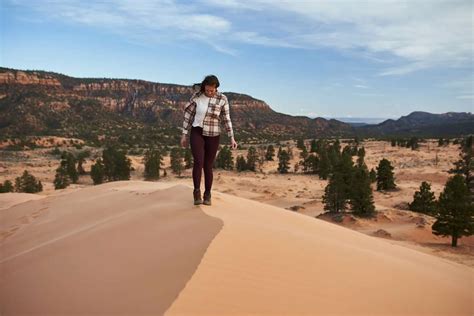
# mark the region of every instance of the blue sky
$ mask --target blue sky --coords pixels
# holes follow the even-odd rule
[[[221,82],[220,90],[247,94],[265,101],[276,111],[296,115],[334,117],[398,117],[414,111],[427,111],[435,113],[473,111],[474,93],[473,1],[443,1],[433,0],[391,1],[387,0],[345,1],[198,0],[194,1],[156,0],[104,0],[100,1],[60,0],[1,0],[0,63],[3,67],[52,71],[76,77],[124,78],[190,85],[201,81],[206,74],[216,74]]]

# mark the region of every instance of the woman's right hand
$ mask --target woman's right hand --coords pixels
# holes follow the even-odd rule
[[[186,148],[188,144],[187,137],[187,135],[183,134],[181,138],[181,139],[180,143],[183,148]]]

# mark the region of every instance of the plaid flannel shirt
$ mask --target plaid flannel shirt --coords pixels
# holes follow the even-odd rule
[[[214,96],[210,98],[203,122],[203,136],[216,136],[220,134],[220,126],[221,118],[224,122],[226,131],[229,138],[234,136],[231,119],[230,118],[229,104],[226,96],[220,92],[216,92]],[[191,98],[189,103],[184,107],[184,120],[182,130],[184,135],[187,135],[191,127],[195,117],[197,104],[196,105],[195,99],[200,96],[203,92],[196,92]]]

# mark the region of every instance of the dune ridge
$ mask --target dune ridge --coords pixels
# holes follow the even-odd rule
[[[133,181],[112,182],[21,203],[0,211],[0,303],[2,315],[33,313],[87,314],[180,315],[410,315],[473,315],[474,269],[442,258],[397,245],[390,240],[374,237],[328,222],[269,205],[213,190],[213,206],[193,206],[192,201],[192,186],[176,182]]]

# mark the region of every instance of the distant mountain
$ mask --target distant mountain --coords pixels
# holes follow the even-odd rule
[[[420,111],[413,112],[396,120],[390,119],[376,125],[368,125],[356,128],[356,133],[365,136],[406,136],[417,135],[421,137],[439,137],[468,135],[474,133],[474,115],[469,112],[451,112],[440,114],[435,114]]]
[[[325,117],[323,118],[330,119],[334,119],[342,122],[347,123],[353,126],[360,126],[378,124],[388,119],[389,118],[383,118],[363,117]]]
[[[131,146],[155,143],[170,145],[176,145],[179,139],[183,118],[183,109],[193,93],[192,86],[151,82],[142,80],[114,78],[76,78],[57,73],[36,70],[26,71],[0,67],[0,139],[29,135],[51,135],[80,138],[99,144],[105,138],[112,138]],[[267,103],[244,94],[225,92],[229,100],[231,116],[236,136],[240,141],[270,141],[303,138],[369,136],[373,137],[402,136],[438,137],[457,136],[474,133],[474,121],[472,113],[456,113],[434,114],[423,112],[414,112],[397,120],[390,119],[376,125],[359,126],[362,122],[345,123],[335,119],[311,118],[304,116],[294,116],[274,111]],[[222,126],[223,138],[227,137]]]
[[[161,143],[176,144],[183,121],[183,109],[193,92],[192,86],[158,83],[141,80],[96,78],[76,78],[52,72],[40,71],[26,71],[0,67],[0,135],[5,136],[32,135],[56,135],[98,140],[106,135],[118,138],[123,142],[134,144],[156,141]],[[312,138],[326,136],[351,136],[354,132],[350,125],[334,120],[289,115],[276,112],[265,102],[244,94],[225,92],[230,104],[230,111],[236,137],[242,140],[271,140],[301,137]],[[224,126],[221,127],[225,138]]]

